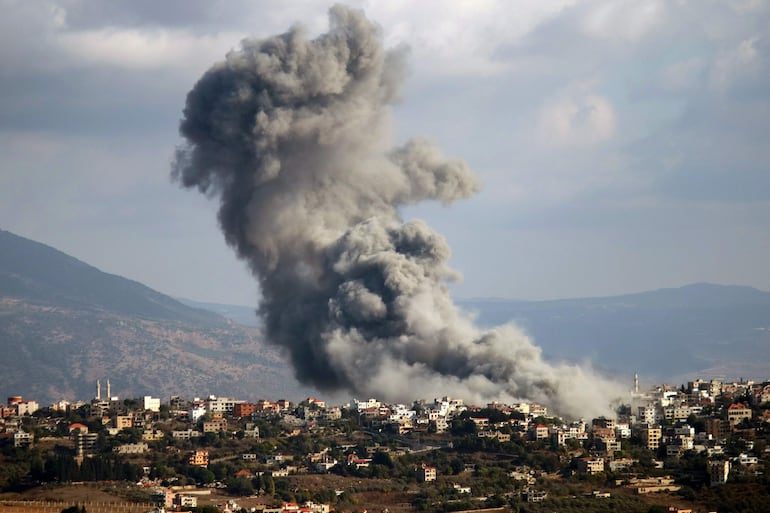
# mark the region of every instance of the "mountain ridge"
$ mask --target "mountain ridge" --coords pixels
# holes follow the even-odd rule
[[[193,309],[137,281],[101,271],[97,268],[45,244],[19,236],[4,230],[0,230],[0,291],[37,302],[48,303],[53,301],[79,307],[103,309],[115,313],[119,313],[153,319],[175,320],[215,325],[222,323],[225,319],[207,310]]]
[[[253,398],[300,397],[308,392],[294,380],[284,357],[277,348],[267,345],[259,329],[239,325],[216,313],[191,307],[135,281],[109,274],[49,246],[0,230],[0,349],[11,361],[0,375],[0,390],[10,395],[24,395],[42,402],[88,398],[96,379],[110,377],[114,389],[120,396],[208,394],[243,396]]]
[[[123,396],[190,394],[236,395],[250,399],[276,397],[299,398],[316,392],[298,384],[280,349],[265,342],[254,307],[177,300],[132,280],[109,274],[49,246],[0,230],[0,350],[13,358],[0,377],[0,390],[44,400],[88,397],[96,378],[110,376],[114,389]],[[513,321],[532,336],[547,358],[569,362],[588,362],[621,376],[637,372],[652,379],[677,379],[698,374],[704,376],[753,376],[765,378],[770,366],[770,293],[752,287],[698,283],[690,285],[614,296],[533,301],[502,299],[464,299],[456,302],[484,328]]]
[[[479,325],[489,328],[513,321],[527,332],[543,350],[546,358],[573,363],[590,363],[613,375],[631,375],[637,371],[654,380],[687,380],[697,375],[710,376],[754,376],[758,379],[765,379],[770,368],[770,293],[749,286],[697,283],[689,285],[611,296],[534,301],[495,298],[457,299],[458,306],[474,317]],[[202,308],[210,307],[234,321],[257,326],[259,321],[254,314],[255,308],[236,305],[210,304],[181,300]]]

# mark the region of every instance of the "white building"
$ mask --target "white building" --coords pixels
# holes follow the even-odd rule
[[[24,401],[17,403],[17,408],[18,408],[17,412],[18,416],[31,415],[39,409],[39,404],[33,400]]]
[[[734,458],[733,457],[733,461],[741,465],[754,465],[758,463],[758,458],[755,456],[750,456],[745,453],[741,453],[738,457]]]
[[[175,439],[188,440],[192,438],[196,438],[202,436],[202,434],[200,431],[189,429],[185,430],[176,430],[172,431],[172,437]]]
[[[195,423],[199,422],[197,421],[206,414],[206,408],[201,405],[193,405],[188,411],[188,417],[191,422]]]
[[[139,443],[124,444],[114,448],[114,452],[121,454],[142,454],[149,450],[148,444],[143,442]]]
[[[638,422],[641,424],[646,424],[650,425],[655,424],[657,418],[655,405],[651,404],[646,405],[638,407]]]
[[[143,401],[143,409],[146,411],[159,412],[160,408],[160,398],[154,398],[150,396],[144,396]]]
[[[616,438],[631,438],[631,430],[629,424],[625,422],[620,422],[615,425],[615,432]]]
[[[212,413],[221,413],[227,415],[232,415],[235,404],[243,403],[245,401],[232,398],[222,397],[210,396],[206,401],[206,409]]]
[[[32,434],[21,430],[13,433],[13,437],[14,447],[20,447],[24,446],[31,445],[34,438]]]
[[[355,398],[352,402],[356,405],[356,409],[360,411],[375,408],[380,408],[381,404],[377,399],[371,398],[365,401],[359,401]]]
[[[177,494],[174,500],[174,505],[182,507],[193,507],[191,508],[197,507],[197,498],[193,496],[189,496]]]

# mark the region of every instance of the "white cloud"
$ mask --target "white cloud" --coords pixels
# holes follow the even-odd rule
[[[770,57],[768,41],[758,35],[740,41],[737,45],[722,52],[716,58],[710,71],[710,86],[717,91],[723,92],[734,86],[754,82],[758,79],[766,79],[770,69],[768,69],[768,61]]]
[[[663,18],[664,9],[659,0],[614,0],[606,2],[593,2],[590,8],[580,22],[580,27],[586,35],[600,39],[633,42],[638,40],[654,29]]]
[[[608,99],[595,92],[578,87],[575,91],[566,94],[546,104],[541,111],[537,132],[537,136],[540,143],[546,146],[581,146],[594,145],[605,142],[612,138],[615,132],[616,120],[616,112]]]
[[[375,20],[383,27],[386,44],[393,46],[405,43],[411,48],[415,61],[420,63],[420,72],[438,77],[465,76],[493,76],[504,72],[509,65],[497,56],[501,47],[513,44],[528,34],[545,21],[554,17],[565,8],[575,3],[575,0],[530,0],[511,2],[503,0],[455,1],[430,0],[418,2],[400,0],[388,2],[363,2],[362,6],[370,17]]]
[[[109,27],[103,29],[61,33],[58,38],[59,45],[74,61],[83,63],[140,69],[145,68],[170,68],[187,67],[192,62],[210,63],[223,58],[225,53],[236,45],[246,34],[220,33],[212,35],[195,35],[183,30],[153,29],[125,29]]]

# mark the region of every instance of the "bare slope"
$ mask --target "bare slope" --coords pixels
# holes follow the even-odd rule
[[[165,396],[172,395],[234,394],[247,399],[286,397],[300,397],[307,392],[298,386],[281,355],[273,348],[265,345],[258,329],[237,324],[209,311],[190,307],[134,281],[108,274],[50,247],[0,230],[0,348],[5,356],[3,370],[0,374],[0,394],[20,394],[44,403],[59,399],[90,398],[93,394],[95,380],[109,376],[113,393],[125,398],[151,394]]]

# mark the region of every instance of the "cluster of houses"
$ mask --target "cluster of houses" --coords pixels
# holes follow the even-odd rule
[[[61,401],[49,407],[54,411],[87,410],[89,417],[100,418],[107,435],[115,436],[127,429],[140,433],[142,440],[117,445],[113,451],[123,454],[141,454],[149,451],[152,442],[167,438],[189,440],[204,436],[208,433],[237,432],[245,438],[260,437],[257,422],[261,416],[280,417],[285,436],[292,436],[339,420],[345,410],[356,419],[362,429],[390,432],[399,435],[419,432],[442,433],[450,429],[454,420],[461,416],[472,423],[476,436],[508,443],[512,437],[564,447],[575,455],[575,471],[586,474],[620,471],[634,464],[634,460],[621,457],[623,440],[634,440],[661,457],[676,458],[690,450],[707,454],[713,485],[726,481],[732,467],[751,469],[763,455],[752,452],[755,433],[752,420],[770,422],[770,409],[759,409],[760,405],[770,403],[770,384],[745,381],[726,383],[715,380],[696,380],[677,388],[663,385],[641,393],[636,378],[628,407],[616,418],[598,418],[588,422],[582,419],[568,421],[548,416],[547,406],[526,402],[512,404],[490,403],[482,407],[463,404],[463,399],[446,397],[407,404],[387,404],[376,399],[356,400],[345,406],[331,406],[312,396],[296,405],[287,400],[250,402],[233,398],[213,396],[188,400],[174,396],[166,404],[151,396],[123,401],[110,394],[110,386],[107,380],[107,395],[102,398],[101,385],[97,381],[96,396],[92,401],[71,403]],[[307,455],[305,462],[294,462],[290,456],[275,454],[260,462],[269,467],[274,476],[301,471],[324,472],[341,463],[359,469],[371,464],[371,454],[360,458],[350,447],[342,463],[327,450]],[[0,409],[0,441],[22,446],[34,443],[34,437],[24,429],[21,419],[35,413],[40,407],[37,402],[12,395]],[[66,428],[78,457],[87,457],[95,452],[98,436],[84,424],[74,423]],[[724,456],[724,441],[730,435],[745,441],[746,452],[730,459]],[[208,466],[209,456],[207,449],[194,449],[189,455],[189,465]],[[436,469],[425,465],[414,470],[422,482],[436,479]],[[162,418],[178,420],[185,428],[171,430],[158,428]],[[494,421],[480,413],[491,410],[499,412]],[[255,454],[241,454],[244,463],[255,460]],[[50,416],[38,422],[56,422]]]
[[[172,510],[185,510],[199,507],[199,497],[211,495],[209,490],[184,489],[180,490],[169,488],[157,488],[152,495],[152,499],[158,507],[157,511],[163,512],[167,509]],[[331,509],[329,504],[317,503],[308,501],[301,504],[290,502],[284,502],[276,507],[261,507],[258,511],[255,507],[252,511],[263,513],[329,513]],[[235,500],[227,500],[216,505],[220,513],[232,513],[244,510]]]
[[[583,423],[573,423],[569,426],[549,426],[547,435],[543,426],[536,428],[536,438],[551,436],[554,443],[561,445],[574,438],[588,444],[591,456],[580,458],[578,470],[589,474],[620,470],[633,464],[634,460],[613,458],[621,448],[622,440],[634,437],[644,446],[657,455],[667,458],[678,458],[688,451],[705,454],[709,458],[708,463],[711,485],[726,483],[731,469],[738,468],[745,472],[751,472],[759,462],[759,455],[753,453],[756,429],[751,421],[758,411],[761,415],[760,422],[770,422],[770,410],[758,408],[763,404],[770,403],[770,384],[745,381],[726,383],[715,380],[706,381],[698,379],[678,388],[662,385],[643,393],[639,392],[636,382],[626,414],[619,416],[619,420],[600,418],[593,421],[590,429],[583,431]],[[742,442],[747,451],[731,458],[725,457],[725,443],[729,436]],[[639,493],[673,488],[671,483],[638,486]],[[662,468],[664,462],[658,461],[658,465]],[[696,422],[700,429],[696,430]]]

